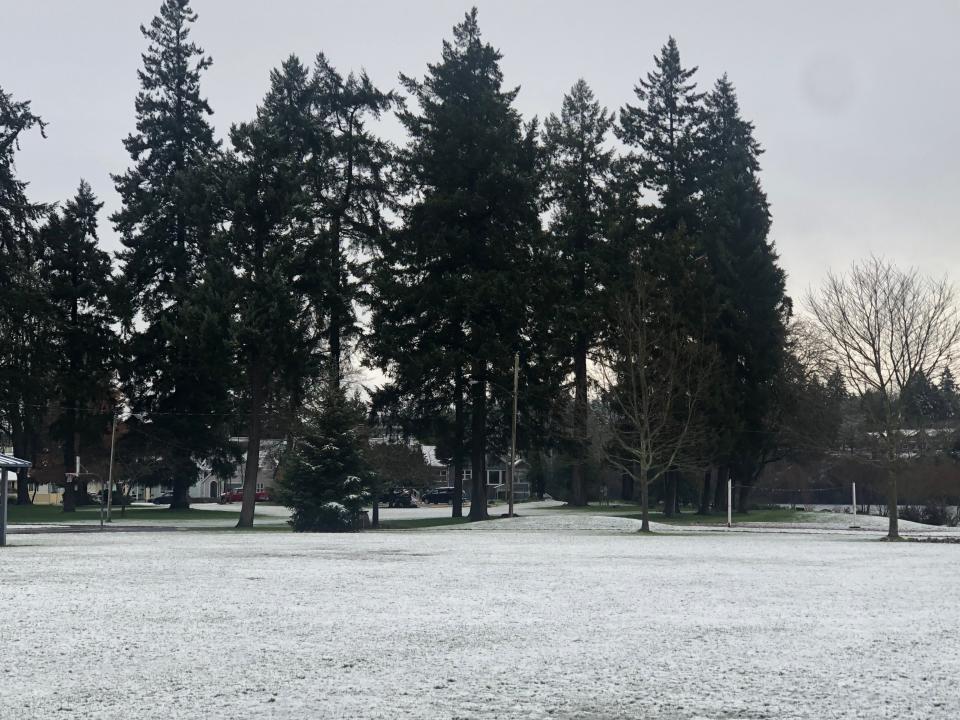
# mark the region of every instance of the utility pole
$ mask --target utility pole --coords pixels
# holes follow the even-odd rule
[[[508,478],[508,517],[514,517],[514,476],[516,457],[517,408],[519,359],[519,353],[516,352],[514,358],[513,399],[511,444],[510,463]]]
[[[108,475],[107,502],[107,522],[112,522],[111,516],[112,506],[113,469],[114,461],[115,439],[117,420],[116,410],[114,411],[113,418],[111,436],[110,457]]]

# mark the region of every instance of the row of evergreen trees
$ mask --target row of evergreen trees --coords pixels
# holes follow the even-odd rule
[[[502,447],[513,355],[521,361],[521,442],[526,448],[561,447],[573,457],[570,502],[585,504],[591,357],[618,332],[612,320],[619,297],[641,276],[656,278],[689,328],[703,328],[718,365],[704,409],[716,437],[704,462],[731,468],[746,485],[755,476],[776,434],[765,430],[776,413],[778,378],[787,364],[787,323],[792,309],[771,241],[769,206],[759,180],[760,149],[726,76],[701,93],[671,38],[635,89],[636,100],[612,114],[580,79],[544,123],[523,120],[516,107],[517,90],[504,85],[500,53],[481,37],[476,10],[469,11],[422,78],[400,76],[403,93],[379,90],[364,73],[343,75],[320,53],[310,67],[293,55],[270,73],[270,86],[253,119],[230,127],[226,144],[217,140],[200,83],[212,61],[190,37],[196,17],[187,0],[164,0],[160,13],[142,32],[147,42],[135,105],[137,130],[124,140],[132,164],[113,178],[123,206],[110,218],[123,243],[115,271],[97,244],[98,201],[85,183],[61,209],[29,202],[12,164],[18,136],[44,126],[27,104],[0,93],[0,281],[2,334],[9,347],[0,367],[1,413],[17,453],[35,458],[43,429],[51,423],[68,469],[78,446],[98,438],[115,407],[128,407],[127,452],[145,459],[150,480],[175,487],[175,507],[184,505],[200,462],[226,471],[232,460],[227,437],[237,429],[250,437],[247,478],[254,478],[262,434],[303,435],[304,408],[342,396],[345,371],[354,357],[385,371],[391,383],[373,395],[377,407],[404,422],[444,436],[457,484],[469,458],[474,498],[485,496],[487,452]],[[400,147],[377,136],[376,121],[395,111],[408,136]],[[241,524],[252,524],[254,485],[248,482]],[[486,517],[485,503],[473,502],[471,518]]]

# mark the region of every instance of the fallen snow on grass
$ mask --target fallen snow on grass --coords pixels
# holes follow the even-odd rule
[[[12,536],[13,546],[0,552],[0,718],[175,718],[587,718],[960,718],[956,680],[960,675],[960,603],[956,545],[884,544],[861,536],[753,534],[639,535],[615,518],[596,532],[541,528],[540,533],[504,529],[502,521],[500,533],[466,530],[320,535],[179,532]]]
[[[552,514],[522,516],[511,518],[494,519],[489,521],[460,526],[441,526],[435,530],[451,532],[458,530],[479,531],[499,531],[584,532],[595,532],[636,533],[640,531],[641,521],[637,519],[579,512],[568,512]],[[654,523],[650,523],[651,530],[657,531],[672,530],[670,526]]]

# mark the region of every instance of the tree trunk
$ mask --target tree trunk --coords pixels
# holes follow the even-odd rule
[[[683,478],[680,471],[676,469],[675,474],[674,491],[673,495],[674,499],[674,514],[678,515],[682,514],[681,511],[680,485]]]
[[[17,474],[17,488],[16,505],[27,505],[32,504],[32,502],[28,487],[29,479],[29,471],[25,468],[21,468]]]
[[[66,422],[67,428],[63,437],[63,451],[64,473],[74,473],[76,469],[76,460],[75,437],[72,431],[74,408],[68,408],[66,412]],[[77,492],[79,485],[79,481],[75,479],[69,482],[65,482],[63,497],[63,512],[75,512],[77,504]]]
[[[727,482],[729,478],[729,466],[722,465],[717,468],[717,481],[714,488],[713,501],[713,509],[726,509],[726,504]]]
[[[13,438],[13,452],[14,456],[35,461],[35,459],[30,452],[27,433],[14,427]],[[30,498],[27,489],[29,470],[25,468],[18,471],[16,475],[17,479],[17,505],[30,504]]]
[[[887,491],[888,527],[888,539],[893,540],[900,540],[898,522],[898,492],[896,476],[893,468],[888,466]]]
[[[379,522],[379,501],[380,489],[377,487],[373,498],[371,512],[371,529],[377,529],[380,527]]]
[[[472,372],[471,401],[471,466],[472,470],[471,489],[471,505],[469,515],[471,521],[488,519],[486,489],[485,443],[487,402],[486,391],[485,363],[481,361],[474,361]]]
[[[665,517],[673,517],[675,514],[677,490],[677,472],[674,470],[669,470],[664,475],[664,483],[665,487],[663,512]]]
[[[256,489],[258,477],[262,421],[262,408],[265,398],[266,391],[265,384],[265,371],[260,361],[255,360],[251,362],[249,373],[250,379],[251,403],[248,425],[248,432],[247,455],[244,474],[242,506],[237,528],[253,528],[256,502]]]
[[[716,466],[711,466],[704,474],[703,483],[700,496],[700,500],[698,512],[699,515],[707,515],[710,513],[711,501],[713,494],[714,484],[716,481],[718,471]]]
[[[540,462],[540,471],[537,475],[536,480],[536,493],[539,501],[544,500],[547,472],[548,472],[547,465],[549,461],[551,470],[549,470],[552,474],[552,457],[548,460],[544,458],[546,454],[541,451],[538,451]]]
[[[454,494],[452,506],[452,517],[460,519],[463,515],[463,466],[464,424],[464,378],[462,366],[458,363],[455,376],[455,435],[453,465],[454,478],[451,484],[448,479],[448,485],[452,485],[454,489]]]
[[[641,521],[642,519],[641,532],[650,532],[649,521],[649,483],[647,478],[648,470],[641,468],[641,474],[639,479],[641,488]]]
[[[584,468],[587,445],[587,341],[585,333],[577,331],[576,335],[574,353],[575,392],[574,405],[574,433],[573,462],[571,470],[571,485],[570,504],[576,506],[586,506],[588,502],[584,472]]]
[[[621,499],[628,502],[633,500],[634,496],[634,485],[633,476],[629,473],[623,472],[621,478]]]
[[[749,482],[745,482],[737,488],[736,499],[736,503],[735,507],[737,512],[745,514],[748,512],[748,501],[751,488]]]
[[[173,500],[169,508],[171,511],[180,510],[187,510],[190,506],[189,488],[192,485],[197,473],[197,467],[190,458],[187,458],[175,466],[175,473],[173,481]]]

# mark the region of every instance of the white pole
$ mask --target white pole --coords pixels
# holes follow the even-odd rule
[[[0,486],[0,547],[6,546],[7,524],[8,488],[8,471],[5,467],[0,473],[0,482],[2,482],[2,486]]]
[[[727,522],[728,528],[732,526],[732,479],[728,479],[727,486]]]
[[[508,517],[514,517],[514,473],[516,458],[517,407],[518,381],[519,354],[517,351],[514,358],[513,406],[512,417],[512,428],[511,445],[510,464],[508,478]]]
[[[856,517],[857,513],[856,489],[856,485],[854,481],[852,484],[852,508],[853,516]]]
[[[109,466],[108,475],[107,502],[107,522],[111,522],[113,474],[115,439],[116,428],[117,420],[115,411],[113,418],[111,437],[111,445]]]

